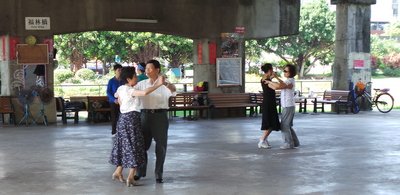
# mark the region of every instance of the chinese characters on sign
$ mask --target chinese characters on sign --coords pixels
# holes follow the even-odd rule
[[[356,69],[363,69],[364,67],[364,60],[358,60],[360,59],[356,60],[353,60],[353,67]]]
[[[50,30],[50,17],[25,17],[25,29],[28,30]]]

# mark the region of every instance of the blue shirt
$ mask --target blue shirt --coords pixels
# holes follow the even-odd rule
[[[107,91],[108,101],[111,103],[115,103],[116,97],[115,99],[114,95],[117,90],[120,85],[121,87],[121,81],[116,79],[115,77],[114,77],[110,79],[107,86]]]

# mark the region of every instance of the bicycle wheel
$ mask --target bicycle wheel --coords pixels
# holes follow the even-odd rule
[[[376,104],[378,110],[383,113],[387,113],[391,111],[393,107],[394,103],[394,100],[392,96],[388,93],[382,93],[378,95],[374,103]]]

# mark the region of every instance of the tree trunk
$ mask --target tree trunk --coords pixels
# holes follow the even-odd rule
[[[302,79],[304,76],[304,67],[305,67],[303,63],[304,63],[304,56],[302,55],[298,55],[298,57],[296,61],[298,69],[298,75],[299,79]]]

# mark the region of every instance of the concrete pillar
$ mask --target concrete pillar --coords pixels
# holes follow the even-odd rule
[[[220,48],[221,40],[211,39],[197,39],[193,41],[194,63],[194,74],[193,85],[195,85],[201,81],[208,81],[209,85],[209,93],[245,93],[245,78],[244,65],[243,67],[244,61],[244,57],[242,58],[242,86],[221,86],[217,87],[217,81],[216,58],[221,55],[220,52]],[[240,46],[240,51],[245,51],[242,48],[245,46],[243,41]],[[245,52],[240,52],[243,57]]]
[[[16,112],[17,122],[21,120],[24,111],[24,107],[18,100],[18,89],[29,89],[33,85],[35,85],[35,77],[33,74],[33,81],[26,81],[26,76],[31,73],[34,70],[33,65],[23,65],[17,64],[16,53],[16,45],[24,42],[24,37],[13,36],[7,35],[0,35],[0,55],[1,91],[0,95],[5,96],[13,96],[13,104]],[[46,65],[46,84],[50,89],[54,90],[53,75],[54,70],[53,65],[54,64],[52,59],[50,55],[49,60],[49,64]],[[53,101],[45,105],[44,109],[49,123],[53,123],[56,122],[56,118],[55,101]],[[42,123],[42,118],[38,118],[41,107],[41,102],[39,97],[35,97],[34,100],[30,106],[31,113],[38,123]],[[52,36],[50,37],[46,37],[38,38],[38,43],[44,43],[44,40],[52,40]],[[25,70],[30,70],[31,72],[29,73]]]
[[[370,22],[371,12],[370,5],[376,3],[376,0],[331,0],[331,3],[336,5],[336,36],[335,61],[333,67],[333,88],[347,90],[353,84],[360,80],[364,82],[369,82],[371,79],[370,54]]]
[[[5,96],[10,96],[11,94],[11,82],[10,84],[12,73],[10,63],[10,46],[10,37],[7,35],[1,35],[0,40],[0,79],[1,83],[0,90],[0,95]]]

